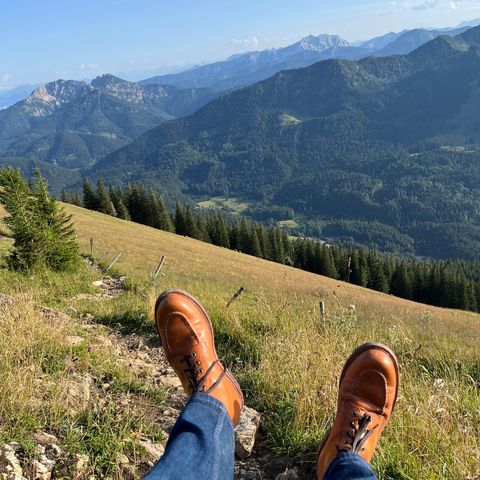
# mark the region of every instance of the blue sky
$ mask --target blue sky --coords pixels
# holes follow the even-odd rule
[[[150,72],[160,68],[190,65],[224,58],[233,53],[287,45],[309,34],[336,33],[351,41],[368,38],[391,31],[398,31],[405,28],[454,26],[462,21],[480,17],[480,0],[215,0],[0,0],[0,88],[5,89],[19,84],[44,82],[60,78],[91,78],[101,73]]]

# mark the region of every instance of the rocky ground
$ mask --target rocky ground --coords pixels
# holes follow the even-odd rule
[[[166,434],[163,443],[156,443],[146,437],[138,439],[143,451],[135,459],[123,455],[118,460],[117,478],[133,479],[145,474],[163,453],[167,437],[187,399],[173,370],[167,362],[154,332],[150,335],[132,334],[124,335],[113,327],[99,329],[94,317],[89,316],[80,320],[71,318],[62,313],[39,305],[38,310],[51,321],[58,319],[81,322],[83,330],[95,335],[97,345],[103,345],[114,351],[117,362],[132,370],[150,386],[161,389],[166,392],[165,406],[149,410],[135,394],[111,392],[108,379],[96,378],[88,374],[74,375],[66,389],[73,408],[89,408],[92,402],[99,406],[112,399],[122,406],[131,404],[138,408],[145,408],[145,412]],[[66,478],[95,480],[85,473],[90,458],[84,454],[71,455],[65,452],[60,439],[48,432],[38,430],[33,437],[34,445],[33,452],[26,452],[23,446],[16,443],[0,444],[0,480],[48,480],[58,478]],[[313,461],[307,463],[276,456],[264,446],[260,425],[261,421],[260,414],[251,408],[246,407],[239,425],[236,429],[236,452],[235,479],[290,480],[309,477]],[[104,276],[102,280],[94,283],[99,292],[81,297],[100,301],[122,295],[124,277]],[[68,344],[77,345],[87,341],[81,335],[65,338]],[[2,295],[0,301],[7,304],[15,301],[10,297]]]

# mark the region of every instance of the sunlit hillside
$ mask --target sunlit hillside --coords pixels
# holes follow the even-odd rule
[[[169,398],[162,388],[118,360],[121,350],[116,344],[86,353],[85,344],[97,344],[102,336],[134,334],[147,339],[155,338],[152,316],[156,295],[167,287],[189,290],[205,304],[214,324],[220,354],[236,374],[246,394],[247,403],[262,413],[262,443],[276,453],[311,468],[317,447],[335,414],[337,382],[344,360],[357,345],[366,341],[378,341],[393,347],[401,362],[402,382],[398,407],[374,457],[375,470],[381,479],[471,479],[480,473],[480,353],[480,315],[421,305],[161,231],[72,206],[64,206],[72,215],[83,252],[88,254],[93,237],[93,257],[105,266],[121,253],[113,269],[127,276],[124,293],[98,300],[91,282],[100,274],[83,269],[76,274],[20,276],[3,269],[0,274],[0,291],[17,299],[16,305],[3,307],[5,320],[0,324],[1,385],[0,418],[11,418],[0,426],[0,436],[5,440],[27,444],[32,433],[40,428],[56,434],[67,451],[84,452],[91,457],[88,473],[125,478],[120,454],[126,455],[132,464],[140,462],[133,432],[164,443],[162,416]],[[96,418],[68,416],[61,387],[80,374],[102,379],[94,389],[98,394],[92,408]],[[36,303],[67,312],[74,320],[90,319],[88,328],[64,320],[60,327],[34,314]],[[83,335],[86,343],[70,348],[61,342],[70,335]],[[56,395],[41,395],[34,386],[39,377]],[[162,255],[167,258],[157,280],[151,278]],[[226,304],[241,285],[247,290],[226,309]],[[111,393],[102,401],[102,382],[108,382]],[[107,442],[105,432],[111,431],[114,422],[116,436]],[[319,301],[326,303],[326,316],[321,318]],[[4,252],[10,248],[8,238],[1,241]],[[9,347],[12,335],[16,335],[16,349]],[[41,342],[29,334],[38,330]],[[107,408],[111,401],[116,415]],[[72,374],[72,357],[77,359]],[[79,438],[78,424],[84,433]]]

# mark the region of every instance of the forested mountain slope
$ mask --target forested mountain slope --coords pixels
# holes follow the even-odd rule
[[[100,158],[131,141],[135,137],[167,120],[190,113],[217,96],[211,90],[203,89],[181,90],[171,86],[151,85],[143,87],[135,83],[125,81],[111,75],[105,75],[95,79],[89,84],[84,82],[58,80],[37,88],[28,98],[0,112],[0,157],[22,157],[35,159],[70,168],[82,168],[90,165]]]
[[[182,192],[196,196],[236,195],[269,206],[276,205],[293,207],[297,213],[318,221],[309,228],[322,236],[373,243],[383,248],[439,257],[474,257],[480,248],[479,151],[475,143],[480,139],[480,128],[476,114],[480,105],[479,75],[480,71],[480,28],[474,28],[457,37],[440,36],[406,56],[370,57],[357,62],[334,60],[321,62],[304,69],[281,72],[272,78],[215,100],[191,116],[164,124],[103,159],[90,171],[91,175],[120,182],[140,180],[148,182],[171,194]]]

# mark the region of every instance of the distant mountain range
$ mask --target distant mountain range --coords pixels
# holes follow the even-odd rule
[[[212,88],[218,91],[223,91],[253,84],[270,77],[279,71],[305,67],[320,61],[334,58],[356,60],[372,55],[379,56],[386,56],[398,54],[407,54],[438,36],[447,34],[453,36],[463,33],[471,25],[462,25],[458,27],[434,30],[422,29],[408,30],[398,33],[392,32],[365,42],[355,46],[339,36],[331,35],[308,36],[290,46],[235,55],[226,60],[193,68],[179,73],[152,77],[138,82],[144,85],[160,83],[171,85],[181,88]],[[466,23],[480,25],[480,20]]]
[[[24,100],[0,112],[0,157],[15,157],[32,158],[68,168],[84,168],[148,130],[167,120],[191,113],[217,96],[211,89],[179,89],[172,86],[150,85],[144,86],[122,80],[111,75],[104,75],[95,79],[89,84],[85,82],[58,80],[37,88]]]
[[[252,202],[251,214],[274,212],[284,207],[293,207],[300,218],[309,219],[308,230],[321,236],[373,244],[382,248],[428,256],[474,258],[480,249],[480,128],[478,120],[480,104],[480,26],[457,37],[440,36],[405,56],[369,57],[359,61],[333,60],[320,62],[303,69],[284,71],[267,80],[220,97],[190,116],[163,124],[101,160],[88,172],[90,176],[120,183],[138,181],[154,186],[171,195],[187,194],[193,197],[235,196]]]
[[[41,167],[57,192],[62,185],[78,185],[82,174],[116,183],[140,181],[162,190],[171,200],[183,195],[195,200],[215,196],[236,196],[251,204],[247,214],[260,219],[280,220],[284,214],[294,208],[305,234],[373,245],[386,250],[408,252],[427,256],[473,258],[480,249],[480,125],[477,118],[480,105],[480,29],[466,26],[448,30],[418,30],[391,33],[354,46],[337,36],[310,36],[286,48],[233,56],[227,61],[136,83],[105,74],[90,82],[59,80],[37,88],[25,99],[0,112],[0,165],[16,165],[28,174],[35,163]]]

